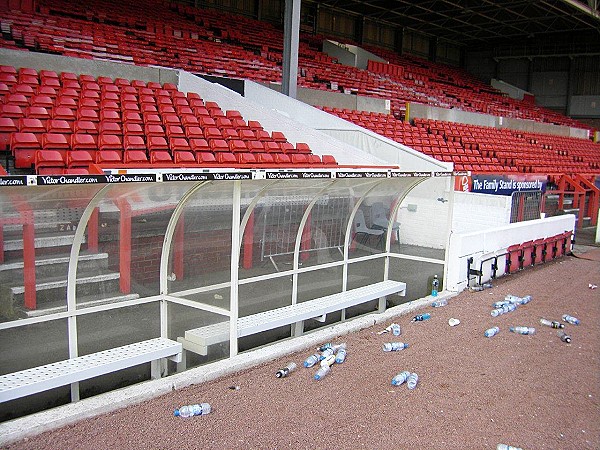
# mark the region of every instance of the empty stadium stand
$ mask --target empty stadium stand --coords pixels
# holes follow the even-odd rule
[[[83,74],[57,73],[46,70],[38,72],[32,69],[1,66],[0,73],[13,75],[5,77],[6,94],[0,97],[0,136],[1,150],[9,153],[14,160],[14,169],[34,169],[36,174],[70,174],[74,168],[78,173],[95,165],[100,168],[119,167],[150,167],[155,168],[213,166],[330,166],[337,165],[336,160],[328,155],[324,160],[303,143],[291,144],[281,131],[266,132],[257,120],[245,120],[237,110],[222,111],[216,102],[204,100],[194,93],[185,94],[169,83],[162,84],[137,80],[115,80]],[[270,154],[272,158],[257,155]]]

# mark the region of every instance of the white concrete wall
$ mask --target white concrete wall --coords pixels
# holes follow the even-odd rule
[[[454,233],[464,233],[480,231],[499,226],[510,224],[511,200],[510,196],[471,193],[467,192],[454,192],[454,203],[452,229]]]
[[[474,263],[472,268],[479,268],[481,261],[491,256],[503,254],[510,245],[517,244],[537,239],[550,237],[568,231],[574,231],[575,223],[575,215],[564,215],[500,226],[475,232],[451,233],[448,251],[448,263],[446,285],[446,289],[457,292],[467,288],[467,259],[473,257]],[[504,271],[505,258],[499,258],[498,265],[499,270],[497,276],[503,275]],[[484,273],[483,282],[490,280],[490,273]]]

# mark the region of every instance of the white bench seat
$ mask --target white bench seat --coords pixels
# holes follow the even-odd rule
[[[238,337],[242,337],[324,315],[331,312],[337,311],[396,293],[405,294],[406,283],[388,280],[362,287],[283,307],[278,308],[239,318],[238,323]],[[183,344],[184,349],[203,355],[207,355],[207,346],[229,340],[229,320],[186,331],[184,337],[179,337],[178,341]]]
[[[160,378],[159,360],[167,358],[177,362],[181,362],[182,344],[165,338],[156,338],[139,342],[70,359],[7,374],[0,376],[0,402],[4,402],[18,398],[74,383],[148,362],[152,362],[152,378]]]

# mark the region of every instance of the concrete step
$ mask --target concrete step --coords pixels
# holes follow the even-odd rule
[[[51,234],[46,236],[36,236],[34,241],[35,249],[47,248],[71,246],[74,239],[74,234]],[[4,251],[19,251],[23,249],[23,239],[19,238],[11,239],[9,238],[4,240]],[[86,243],[86,236],[84,236],[83,242]]]
[[[66,275],[68,271],[69,256],[57,256],[53,257],[41,258],[35,260],[36,274],[36,278],[45,278],[54,276],[58,276],[62,274]],[[90,254],[79,254],[78,266],[78,273],[102,270],[108,269],[108,253],[92,253]],[[22,273],[24,266],[23,260],[0,265],[0,282],[7,283],[11,280],[22,279]]]
[[[77,298],[77,307],[80,309],[97,306],[122,302],[130,300],[135,300],[139,298],[138,294],[116,294],[112,296],[99,299],[96,297],[89,297]],[[33,310],[24,310],[22,314],[25,318],[38,317],[44,315],[68,311],[66,304],[58,305],[56,305],[47,305],[44,307]],[[66,303],[66,301],[62,302]]]
[[[90,275],[78,274],[76,291],[78,296],[90,296],[103,297],[119,291],[119,282],[120,274],[116,272],[107,272]],[[36,280],[36,296],[37,304],[41,305],[46,302],[65,301],[67,288],[67,281],[66,276]],[[10,287],[10,295],[13,305],[22,305],[24,301],[25,286],[20,285]]]

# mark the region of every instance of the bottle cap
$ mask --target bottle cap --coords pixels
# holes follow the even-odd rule
[[[180,413],[179,409],[175,409],[174,412],[174,416],[176,417],[180,416]]]

